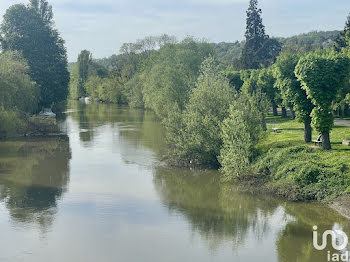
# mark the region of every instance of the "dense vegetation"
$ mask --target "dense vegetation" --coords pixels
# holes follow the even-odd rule
[[[52,9],[46,0],[31,0],[28,5],[18,4],[11,6],[6,12],[0,28],[0,42],[1,46],[0,65],[0,138],[14,135],[27,133],[30,126],[29,118],[33,113],[37,113],[43,107],[50,107],[66,99],[68,91],[69,75],[67,68],[67,62],[66,51],[63,40],[59,35],[58,31],[53,27],[53,16]]]
[[[168,148],[167,158],[171,164],[208,166],[221,168],[225,181],[238,180],[242,182],[260,183],[284,195],[280,189],[287,188],[292,192],[290,199],[326,199],[345,191],[350,184],[348,168],[350,164],[332,163],[325,158],[326,152],[313,148],[308,144],[312,139],[312,129],[322,136],[322,149],[329,150],[334,146],[331,135],[334,129],[334,115],[345,116],[349,114],[350,88],[350,16],[342,32],[314,32],[289,38],[272,38],[266,34],[257,0],[251,0],[247,12],[247,24],[244,42],[214,44],[188,37],[179,42],[174,36],[165,35],[144,38],[132,43],[125,43],[120,49],[120,53],[109,58],[96,60],[88,50],[84,50],[79,54],[77,63],[70,65],[70,83],[64,41],[54,27],[52,8],[46,0],[31,0],[28,5],[19,4],[9,7],[0,28],[1,53],[0,58],[0,137],[6,137],[19,132],[26,133],[30,116],[45,107],[53,107],[68,97],[75,99],[86,97],[99,102],[123,104],[133,107],[151,109],[166,128]],[[287,108],[291,119],[301,122],[304,134],[299,144],[285,144],[281,147],[273,146],[268,150],[263,146],[270,135],[271,122],[269,117],[270,111],[277,118],[280,108],[282,118],[287,119]]]
[[[124,104],[134,107],[151,109],[162,122],[166,129],[168,148],[166,157],[171,164],[190,166],[198,165],[221,168],[225,181],[236,180],[246,183],[258,184],[265,188],[294,200],[309,199],[328,199],[337,195],[346,190],[350,183],[348,170],[350,163],[328,162],[325,151],[307,145],[312,139],[312,128],[322,135],[323,149],[327,150],[331,149],[331,134],[335,114],[342,116],[348,114],[350,91],[350,73],[349,20],[343,32],[314,32],[289,38],[271,38],[266,34],[257,0],[251,0],[247,13],[247,27],[244,42],[214,44],[190,38],[179,41],[167,35],[147,38],[123,45],[119,55],[114,55],[109,58],[94,60],[90,52],[83,50],[71,70],[70,97],[76,99],[87,96],[96,101]],[[269,147],[264,146],[271,137],[271,119],[268,115],[272,113],[276,118],[280,113],[281,108],[281,116],[288,124],[301,122],[303,126],[299,127],[304,133],[298,143],[281,145],[273,144]]]

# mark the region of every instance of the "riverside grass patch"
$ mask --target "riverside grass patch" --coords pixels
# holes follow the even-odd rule
[[[318,149],[304,145],[302,146],[295,146],[284,148],[275,148],[270,150],[265,154],[260,157],[254,165],[254,167],[260,175],[268,177],[268,182],[265,184],[266,188],[282,196],[294,201],[311,200],[330,201],[344,192],[347,191],[350,185],[350,178],[348,166],[340,160],[330,160],[323,152]]]

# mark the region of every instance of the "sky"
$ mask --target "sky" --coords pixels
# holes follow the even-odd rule
[[[121,45],[126,42],[134,42],[147,36],[153,36],[162,34],[175,35],[180,39],[190,35],[199,38],[203,38],[213,42],[232,42],[244,39],[246,11],[250,0],[48,0],[53,6],[55,25],[66,42],[69,61],[75,61],[80,50],[86,49],[92,51],[94,58],[108,57],[113,54],[117,54]],[[350,0],[259,0],[259,6],[263,12],[262,16],[267,33],[271,36],[290,36],[315,30],[343,30],[346,18],[350,11]],[[15,3],[28,3],[30,0],[0,0],[0,20],[7,8]]]

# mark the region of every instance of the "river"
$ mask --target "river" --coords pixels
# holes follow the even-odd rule
[[[60,129],[67,135],[45,138],[20,139],[0,142],[0,261],[53,262],[59,261],[90,262],[120,261],[125,262],[164,262],[179,261],[186,262],[227,261],[258,262],[327,261],[327,250],[331,250],[329,246],[323,251],[315,251],[312,242],[312,226],[317,225],[320,231],[338,228],[350,233],[350,222],[327,207],[312,203],[293,203],[270,197],[241,192],[233,186],[220,184],[218,172],[170,168],[160,161],[165,149],[164,138],[161,125],[152,112],[111,105],[95,104],[86,105],[70,101],[67,111],[60,121]]]

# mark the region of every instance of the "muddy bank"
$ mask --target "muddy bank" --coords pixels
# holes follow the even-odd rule
[[[340,196],[334,200],[329,205],[331,208],[335,210],[343,216],[347,218],[348,219],[350,219],[350,195],[349,193],[343,194],[345,195]]]

